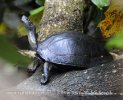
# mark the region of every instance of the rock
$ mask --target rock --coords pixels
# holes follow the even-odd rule
[[[93,100],[91,99],[98,100],[122,100],[123,90],[122,91],[123,83],[123,65],[123,59],[121,59],[116,61],[115,61],[95,67],[87,69],[74,71],[70,71],[62,73],[57,74],[59,73],[53,75],[50,81],[47,85],[42,85],[40,84],[41,72],[41,68],[39,68],[37,72],[28,79],[18,85],[17,84],[16,91],[12,89],[11,93],[19,93],[34,95],[39,95],[42,97],[48,98],[45,100],[70,100],[78,100],[83,98],[85,100]]]

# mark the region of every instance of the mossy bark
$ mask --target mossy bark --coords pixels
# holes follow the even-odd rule
[[[44,39],[48,36],[53,34],[57,32],[69,31],[73,31],[82,32],[83,30],[83,10],[85,5],[84,4],[84,0],[46,0],[45,4],[45,8],[44,12],[39,28],[40,28],[39,39],[39,40],[43,40]]]

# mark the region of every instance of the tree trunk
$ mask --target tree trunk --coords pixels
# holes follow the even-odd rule
[[[39,40],[43,40],[44,39],[48,36],[57,32],[69,31],[73,31],[82,32],[83,30],[83,14],[84,4],[84,0],[46,0],[45,4],[45,8],[43,16],[41,22],[40,27],[39,25],[40,31],[39,36]]]

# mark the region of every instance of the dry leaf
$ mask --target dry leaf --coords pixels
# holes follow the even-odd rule
[[[119,7],[121,6],[115,5],[112,3],[108,9],[105,13],[105,17],[107,17],[101,22],[100,22],[99,26],[102,32],[102,36],[105,38],[106,38],[110,37],[114,35],[120,31],[122,30],[123,26],[123,8]]]

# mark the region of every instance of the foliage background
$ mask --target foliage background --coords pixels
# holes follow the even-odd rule
[[[15,64],[20,64],[25,66],[31,62],[31,59],[28,57],[22,55],[17,51],[22,50],[30,50],[30,47],[28,43],[27,37],[27,33],[28,33],[24,26],[21,22],[21,16],[24,15],[28,16],[35,25],[36,25],[37,29],[37,34],[38,32],[38,26],[41,20],[43,13],[44,6],[45,4],[45,0],[1,0],[0,7],[0,58],[1,58],[8,61],[9,62]],[[112,11],[111,7],[112,5],[116,5],[116,9],[115,10],[119,7],[120,7],[120,9],[116,11],[122,12],[122,0],[117,2],[117,0],[90,0],[89,2],[93,3],[92,6],[97,7],[95,8],[99,10],[97,11],[102,13],[104,17],[99,18],[100,16],[101,15],[94,17],[96,18],[91,18],[91,21],[95,22],[93,23],[100,23],[100,28],[104,28],[106,31],[107,27],[108,27],[110,31],[111,29],[109,28],[113,27],[113,25],[119,24],[120,23],[116,22],[109,27],[108,23],[106,28],[102,22],[108,21],[107,20],[107,18],[105,15],[106,11],[108,8],[111,9],[111,12],[114,12]],[[106,47],[110,49],[113,48],[118,48],[122,49],[123,47],[123,34],[122,30],[120,31],[114,31],[119,34],[117,35],[112,35],[115,32],[110,33],[111,35],[110,37],[106,38],[105,37],[103,38],[107,41],[106,43]],[[105,33],[102,30],[102,37],[104,34],[108,36],[110,35],[106,33]],[[109,20],[113,19],[111,15],[108,19]],[[123,24],[119,26],[122,28]],[[84,18],[87,18],[88,14],[87,12],[87,16]],[[110,13],[107,13],[107,15],[110,15]],[[123,18],[119,18],[122,20],[123,20]],[[98,27],[97,24],[96,25],[96,27]],[[118,13],[117,16],[119,16]],[[113,28],[114,29],[118,27]],[[116,19],[115,17],[114,20]],[[105,8],[106,6],[106,10]],[[98,32],[97,33],[98,35]]]
[[[27,31],[24,26],[21,22],[21,16],[24,15],[28,16],[33,22],[37,27],[41,19],[43,12],[44,4],[44,0],[1,0],[0,7],[0,58],[1,58],[8,61],[9,62],[15,64],[27,65],[28,64],[31,62],[31,59],[28,57],[22,55],[17,51],[19,50],[26,49],[30,50],[30,48],[27,39]]]

